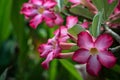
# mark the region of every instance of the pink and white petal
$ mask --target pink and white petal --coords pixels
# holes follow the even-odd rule
[[[39,6],[41,6],[42,5],[44,1],[42,0],[29,0],[29,3]]]
[[[115,0],[108,0],[108,3],[110,4]]]
[[[99,72],[100,71],[102,66],[101,65],[97,58],[97,55],[93,56],[90,56],[90,57],[87,64],[87,72],[92,75],[94,76],[98,76]]]
[[[20,13],[25,15],[26,16],[35,16],[33,15],[37,14],[37,10],[33,8],[33,5],[28,3],[24,3],[22,8],[20,12]]]
[[[77,24],[78,20],[78,18],[74,16],[68,16],[66,20],[66,22],[67,20],[66,25],[68,29],[73,27],[73,26]]]
[[[30,20],[30,23],[29,23],[32,28],[36,29],[39,24],[43,21],[43,19],[42,15],[38,14],[40,15],[36,15],[35,17],[32,17],[34,18]]]
[[[108,48],[112,45],[113,41],[112,37],[108,34],[104,34],[100,35],[96,40],[95,43],[95,47],[100,50],[104,50]]]
[[[46,8],[49,9],[49,8],[53,8],[57,3],[54,1],[49,0],[45,1],[46,2],[42,5]]]
[[[80,49],[76,51],[75,52],[73,55],[72,59],[77,62],[81,64],[83,64],[87,63],[88,60],[90,56],[89,51],[85,49]]]
[[[52,12],[48,10],[45,10],[42,15],[44,15],[42,16],[46,19],[44,20],[47,20],[47,18],[54,19],[55,20],[56,18],[55,14]]]
[[[52,52],[50,53],[49,53],[45,61],[43,61],[41,65],[42,65],[43,68],[48,69],[49,68],[49,64],[52,59],[53,61],[53,52]]]
[[[58,14],[56,14],[56,18],[54,22],[56,23],[54,24],[61,25],[62,25],[63,21],[63,18]]]
[[[84,31],[82,33],[81,31],[78,35],[78,38],[77,43],[80,48],[90,49],[91,48],[94,46],[93,39],[92,37],[88,32]]]
[[[86,21],[87,22],[83,22],[81,25],[81,27],[86,28],[88,28],[90,23]]]
[[[55,25],[54,20],[53,20],[49,18],[48,18],[46,19],[45,20],[46,24],[50,27],[56,26]]]
[[[101,64],[106,67],[109,68],[113,67],[115,65],[116,61],[116,57],[114,57],[114,56],[111,52],[107,51],[102,51],[98,54],[98,58]]]
[[[69,0],[69,2],[76,4],[76,3],[80,3],[82,1],[80,0]]]

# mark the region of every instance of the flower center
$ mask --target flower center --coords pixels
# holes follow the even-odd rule
[[[93,55],[98,54],[98,52],[97,48],[91,48],[90,50],[90,54]]]
[[[43,13],[45,9],[43,7],[39,7],[41,8],[38,8],[38,11],[41,15]]]

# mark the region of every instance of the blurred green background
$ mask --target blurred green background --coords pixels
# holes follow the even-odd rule
[[[53,36],[53,32],[57,26],[54,28],[50,28],[44,23],[40,24],[37,29],[32,29],[29,25],[28,21],[26,20],[25,20],[24,16],[20,14],[20,10],[22,6],[23,3],[29,1],[27,0],[0,0],[0,80],[82,80],[82,78],[78,71],[75,69],[74,64],[75,64],[71,59],[57,60],[58,59],[53,60],[50,64],[50,69],[48,70],[46,70],[41,67],[41,62],[45,59],[41,59],[39,56],[39,54],[37,51],[39,45],[43,43],[47,42],[47,39]],[[118,65],[112,69],[108,70],[108,69],[103,68],[103,72],[102,77],[106,77],[106,79],[104,80],[119,80],[120,78],[120,70]],[[79,15],[90,15],[82,13],[83,9],[80,10],[77,11],[81,11],[81,14]],[[62,1],[64,0],[60,0]]]
[[[0,0],[0,80],[62,80],[60,79],[64,80],[68,79],[69,80],[82,80],[82,79],[79,74],[74,67],[69,61],[72,61],[70,60],[54,60],[52,61],[50,66],[51,66],[49,70],[44,70],[41,66],[41,62],[45,59],[41,59],[39,56],[39,54],[37,51],[38,46],[42,43],[47,42],[47,39],[53,36],[53,34],[54,28],[50,28],[43,23],[39,25],[39,27],[35,30],[30,27],[29,26],[28,21],[25,20],[24,16],[20,14],[20,10],[24,2],[27,2],[27,0]]]

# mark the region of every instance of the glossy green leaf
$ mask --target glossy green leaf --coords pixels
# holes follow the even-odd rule
[[[49,80],[56,80],[56,75],[58,74],[57,71],[58,73],[57,67],[58,61],[57,60],[53,60],[51,63],[51,65],[49,71]]]
[[[0,31],[1,29],[0,34],[0,46],[1,44],[1,43],[9,37],[11,30],[10,17],[11,12],[11,8],[13,0],[7,0],[9,1],[4,0],[0,0]]]
[[[102,13],[100,12],[94,16],[91,29],[91,32],[94,37],[97,37],[100,33],[100,29],[102,21]]]
[[[94,15],[87,9],[85,8],[80,7],[82,6],[77,6],[70,9],[71,14],[72,13],[79,16],[85,17],[92,20]]]
[[[106,20],[109,18],[110,14],[111,14],[118,3],[118,0],[114,0],[113,3],[109,4],[108,1],[109,0],[92,0],[92,1],[96,7],[97,7],[98,11],[103,11],[103,19]]]
[[[83,80],[80,74],[74,66],[74,65],[69,62],[70,61],[64,60],[60,60],[60,62],[65,68],[67,70],[78,80]]]
[[[76,25],[68,30],[69,33],[76,37],[78,36],[76,35],[80,33],[80,32],[85,30],[85,29],[81,27],[81,26],[77,24],[78,25]]]

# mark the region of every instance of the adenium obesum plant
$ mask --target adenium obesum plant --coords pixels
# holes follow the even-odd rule
[[[47,58],[42,62],[42,66],[46,69],[50,68],[49,67],[49,63],[54,59],[61,59],[72,58],[72,60],[80,64],[86,64],[86,69],[89,74],[95,76],[99,76],[99,72],[101,71],[102,67],[110,68],[113,67],[116,63],[117,59],[112,51],[110,47],[112,46],[114,39],[119,43],[120,43],[120,37],[118,34],[111,30],[109,26],[113,27],[114,21],[112,21],[120,18],[119,10],[120,2],[113,7],[112,3],[116,1],[114,0],[107,0],[107,5],[112,5],[113,10],[112,11],[110,15],[107,19],[110,19],[108,20],[104,20],[103,16],[102,16],[102,20],[97,18],[101,18],[101,17],[98,17],[99,13],[99,9],[91,2],[95,0],[68,0],[68,3],[72,3],[71,4],[68,9],[68,5],[64,5],[61,9],[63,10],[57,10],[59,3],[57,3],[57,0],[29,0],[28,2],[23,4],[23,6],[21,10],[21,13],[25,15],[25,18],[30,20],[29,23],[32,28],[36,29],[41,22],[45,22],[49,27],[54,27],[55,25],[59,26],[55,29],[53,38],[48,39],[47,43],[44,43],[39,46],[38,50],[41,58]],[[80,6],[84,9],[86,9],[82,11],[86,11],[89,10],[90,14],[94,15],[94,18],[88,17],[84,15],[87,15],[81,12],[78,12],[82,14],[75,14],[75,12],[72,12],[71,9],[77,7],[75,6]],[[69,50],[68,52],[64,53],[62,52],[65,50]],[[118,23],[115,23],[117,27],[116,28],[120,27],[119,26]],[[77,47],[77,49],[72,50],[72,47]],[[101,15],[104,15],[105,15],[103,10],[101,14]],[[80,27],[75,27],[78,26]],[[63,18],[64,16],[64,20]],[[96,20],[96,24],[95,22]]]

